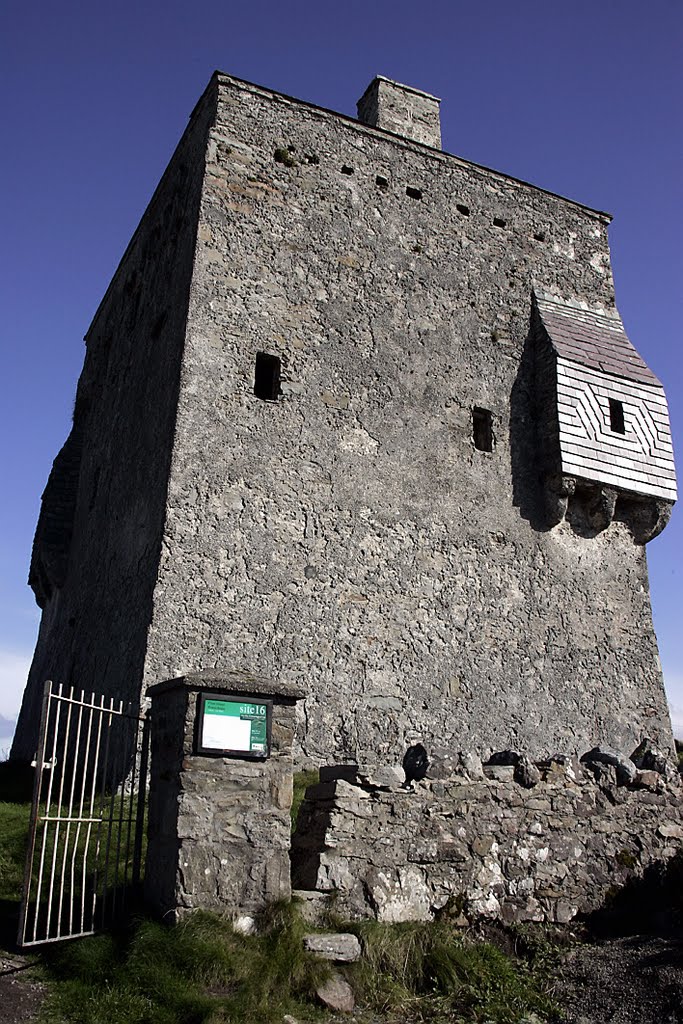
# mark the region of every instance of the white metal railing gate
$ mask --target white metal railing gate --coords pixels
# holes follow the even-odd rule
[[[93,934],[116,921],[139,893],[144,834],[149,742],[149,720],[135,707],[109,697],[65,688],[48,680],[44,693],[18,942],[23,947]]]

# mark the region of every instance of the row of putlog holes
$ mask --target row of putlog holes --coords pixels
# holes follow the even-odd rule
[[[406,186],[406,195],[413,200],[420,201],[423,197],[423,191],[411,186]],[[389,181],[385,176],[377,175],[375,181],[377,188],[386,193],[389,189]],[[274,160],[292,167],[296,161],[290,156],[291,162],[283,158],[282,154],[289,151],[277,149],[275,153]],[[456,210],[463,216],[470,217],[470,208],[464,204],[456,203]],[[507,226],[507,221],[500,217],[493,217],[493,226],[503,229]],[[341,168],[341,173],[348,176],[354,175],[355,168],[344,163]],[[538,231],[534,233],[534,239],[540,242],[544,242],[546,238],[545,232]],[[309,157],[306,162],[319,163],[317,156],[314,160]],[[291,152],[294,147],[290,147]]]

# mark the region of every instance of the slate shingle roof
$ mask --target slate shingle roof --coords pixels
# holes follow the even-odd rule
[[[661,388],[661,383],[649,368],[628,339],[618,314],[613,315],[586,309],[543,296],[536,295],[536,302],[542,323],[558,356],[638,383]]]

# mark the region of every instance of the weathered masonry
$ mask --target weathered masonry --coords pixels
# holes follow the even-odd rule
[[[47,677],[133,699],[161,680],[207,670],[257,673],[308,695],[297,705],[296,763],[398,764],[409,743],[488,754],[510,747],[540,758],[606,743],[628,753],[646,734],[667,751],[672,742],[649,600],[644,544],[665,525],[677,492],[664,391],[628,341],[616,308],[607,237],[609,216],[441,151],[438,99],[381,77],[370,84],[355,120],[219,73],[205,91],[89,328],[70,437],[57,457],[43,497],[29,577],[44,615],[12,755],[33,757],[40,687]]]

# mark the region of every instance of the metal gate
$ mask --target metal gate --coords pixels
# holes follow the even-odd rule
[[[111,925],[139,894],[143,848],[149,741],[148,719],[136,708],[110,697],[68,689],[48,681],[44,693],[18,942],[23,947],[93,934]]]

